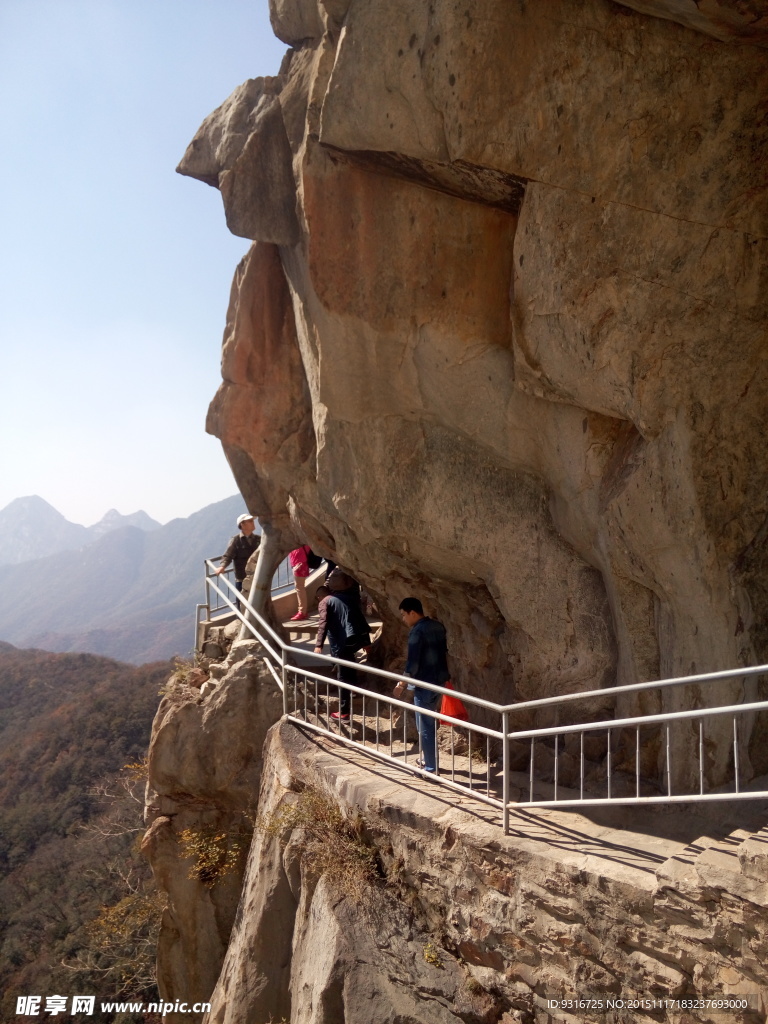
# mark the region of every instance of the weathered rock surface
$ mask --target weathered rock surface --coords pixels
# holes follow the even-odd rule
[[[237,642],[224,663],[212,666],[204,697],[177,678],[162,700],[153,728],[147,795],[148,829],[143,845],[159,885],[170,895],[157,951],[160,994],[166,1001],[212,1002],[205,1024],[253,1024],[280,1019],[298,1024],[546,1024],[552,1020],[647,1021],[646,1012],[570,1013],[549,1001],[579,999],[749,998],[748,1008],[728,1015],[737,1024],[755,1024],[765,1016],[768,968],[768,806],[725,805],[709,820],[695,811],[656,812],[616,808],[588,818],[575,813],[535,810],[513,814],[505,837],[496,811],[306,732],[289,719],[277,723],[283,703],[270,674],[261,666],[258,644]],[[307,848],[315,821],[289,813],[308,791],[341,811],[374,859],[379,877],[350,891],[338,859],[320,869]],[[184,836],[224,839],[223,851],[242,839],[245,816],[258,822],[248,857],[218,858],[208,876],[185,850]],[[670,1022],[710,1021],[712,1015],[671,1010],[665,1016]],[[171,1013],[170,1024],[194,1018]]]
[[[169,895],[169,907],[163,918],[158,949],[158,985],[163,998],[168,1001],[201,1002],[207,1000],[219,974],[241,890],[244,861],[231,848],[248,829],[247,814],[255,807],[262,767],[261,754],[266,733],[282,712],[282,700],[269,674],[254,656],[254,644],[240,644],[233,648],[221,679],[203,698],[196,689],[172,682],[155,716],[149,755],[149,783],[146,796],[147,831],[142,848],[151,863],[157,883]],[[230,847],[230,864],[212,884],[196,870],[195,860],[186,855],[180,833],[187,831],[195,838],[208,839],[225,854]],[[223,846],[212,838],[219,835],[227,838]]]
[[[553,1010],[547,1000],[596,999],[710,998],[752,996],[750,1010],[732,1014],[733,1021],[762,1020],[768,993],[765,834],[737,830],[725,839],[699,834],[695,820],[675,812],[677,835],[670,835],[671,815],[654,836],[654,819],[633,810],[628,829],[596,824],[577,814],[527,812],[513,817],[510,837],[478,805],[459,807],[422,781],[403,785],[403,778],[352,753],[325,748],[287,721],[271,730],[266,749],[259,812],[268,818],[292,803],[304,786],[322,790],[351,817],[361,815],[387,881],[382,880],[360,904],[334,886],[333,866],[319,879],[306,860],[302,828],[257,834],[250,853],[242,900],[219,982],[213,994],[208,1024],[235,1024],[286,1019],[301,1024],[433,1024],[568,1020],[649,1020],[647,1011],[594,1012]],[[710,1020],[711,1014],[670,1010],[665,1020]],[[749,816],[742,806],[721,814],[721,827]],[[634,831],[645,823],[647,835]]]
[[[384,620],[384,646],[394,651],[404,640],[392,609],[414,591],[449,628],[455,679],[469,691],[508,701],[766,661],[768,468],[764,439],[768,393],[767,290],[768,164],[766,160],[768,60],[763,4],[647,0],[629,5],[597,0],[412,4],[411,0],[273,3],[270,9],[276,33],[292,45],[278,77],[246,82],[204,123],[178,169],[221,188],[228,224],[256,242],[236,276],[225,339],[224,383],[211,408],[208,428],[221,437],[250,510],[278,524],[286,550],[300,540],[352,570],[376,598]],[[719,726],[713,726],[706,774],[715,785],[728,773],[727,754],[715,754]],[[748,750],[758,774],[768,768],[760,725]],[[670,690],[662,709],[676,709],[683,694]],[[617,710],[637,713],[641,699],[629,698]],[[720,696],[741,699],[741,688],[722,686]]]
[[[768,46],[768,11],[764,0],[739,0],[735,3],[728,0],[619,0],[626,6],[641,12],[670,20],[725,41],[752,43],[763,47]]]
[[[383,657],[401,653],[404,637],[394,609],[414,592],[449,629],[453,676],[462,690],[505,701],[605,687],[601,717],[708,702],[694,689],[610,700],[612,685],[768,661],[768,460],[764,438],[768,391],[768,210],[766,9],[758,0],[546,0],[430,0],[270,0],[272,25],[290,48],[278,76],[247,81],[204,122],[178,169],[221,189],[228,226],[255,243],[235,275],[225,332],[221,387],[211,406],[207,428],[220,437],[250,510],[263,518],[272,560],[303,541],[357,575],[381,610]],[[321,747],[287,723],[271,731],[259,807],[269,817],[313,785],[361,820],[383,874],[372,909],[357,906],[308,860],[301,827],[256,833],[231,942],[236,875],[209,889],[180,866],[177,835],[187,822],[231,828],[249,806],[259,773],[260,740],[278,708],[261,675],[231,655],[228,671],[213,670],[204,697],[161,711],[152,747],[153,823],[147,841],[172,900],[160,949],[165,992],[207,998],[222,963],[210,1024],[256,1024],[290,1017],[294,1024],[476,1024],[591,1019],[547,1007],[547,998],[766,994],[766,835],[750,831],[739,807],[726,835],[676,813],[658,831],[643,817],[624,830],[563,813],[521,813],[509,838],[479,813]],[[709,787],[731,775],[731,724],[708,726],[704,747]],[[759,720],[741,734],[741,779],[768,771],[768,726]],[[685,724],[673,736],[675,776],[698,773],[698,734]],[[643,750],[643,773],[655,775],[662,746],[651,740]],[[756,694],[729,683],[717,695],[740,700]]]

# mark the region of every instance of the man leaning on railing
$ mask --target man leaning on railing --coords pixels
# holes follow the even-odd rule
[[[399,604],[402,621],[410,628],[407,661],[403,674],[417,680],[443,686],[451,679],[447,664],[447,644],[445,628],[440,622],[424,615],[423,606],[419,598],[407,597]],[[421,743],[422,760],[416,763],[427,772],[434,773],[437,767],[436,732],[436,719],[427,715],[421,715],[416,712],[416,723]],[[412,692],[415,707],[437,712],[441,694],[401,679],[394,689],[394,696],[399,699],[406,688]]]
[[[235,578],[237,591],[241,592],[246,575],[246,566],[251,555],[258,549],[261,537],[256,533],[254,516],[244,512],[237,519],[237,525],[241,532],[232,537],[222,558],[220,567],[216,570],[215,575],[220,575],[226,571],[230,563],[234,563]]]

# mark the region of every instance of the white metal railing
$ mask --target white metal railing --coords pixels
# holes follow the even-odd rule
[[[294,579],[292,569],[288,558],[284,558],[278,567],[273,577],[271,590],[273,594],[281,593],[289,588],[294,586]]]
[[[206,561],[206,604],[201,606],[212,621],[218,608],[233,612],[261,645],[262,657],[282,693],[284,714],[304,727],[500,809],[504,831],[508,831],[510,809],[521,807],[578,807],[612,804],[646,804],[768,798],[768,789],[746,789],[742,779],[739,722],[768,711],[768,699],[600,721],[585,720],[534,728],[514,728],[515,719],[547,708],[556,717],[581,703],[647,690],[665,691],[685,685],[705,686],[724,681],[741,682],[768,674],[766,665],[589,691],[504,705],[421,681],[418,688],[458,697],[489,724],[462,721],[398,699],[379,688],[399,681],[401,677],[389,671],[300,650],[284,641],[224,574],[217,577],[211,560]],[[415,762],[423,753],[409,726],[417,713],[452,727],[442,750],[436,741],[437,772],[429,774]],[[729,718],[731,735],[726,761],[732,760],[732,779],[715,790],[707,790],[704,767],[706,750],[716,741],[723,756],[722,736],[715,736],[713,722]],[[698,761],[694,772],[688,757],[681,767],[686,780],[679,782],[673,768],[671,732],[693,723],[698,726],[693,743],[688,735],[686,750],[694,750]],[[641,729],[660,750],[661,787],[642,774]],[[348,722],[330,717],[346,691],[353,711]],[[358,670],[356,684],[328,675],[336,667]],[[599,745],[598,757],[588,758],[585,747],[590,741]],[[524,743],[528,769],[515,772]],[[568,768],[568,788],[562,784],[564,766]],[[544,774],[538,770],[542,759],[546,762]],[[615,763],[620,751],[623,763]]]
[[[232,610],[229,602],[225,602],[222,593],[215,588],[210,588],[206,586],[206,602],[197,604],[196,609],[194,650],[198,652],[201,648],[201,628],[204,621],[209,621],[218,614],[230,615]],[[272,578],[271,593],[273,597],[286,592],[294,586],[293,572],[289,561],[286,557],[279,565]],[[216,556],[205,560],[205,570],[206,580],[218,574],[213,562],[219,562],[222,556]],[[231,590],[234,575],[234,567],[230,566],[220,575],[227,578]]]

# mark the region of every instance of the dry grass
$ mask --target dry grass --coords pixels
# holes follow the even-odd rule
[[[245,825],[236,828],[224,829],[207,826],[186,829],[179,833],[179,840],[184,856],[192,860],[188,877],[197,878],[210,889],[220,878],[237,870],[246,854],[250,844],[251,832]]]
[[[259,818],[256,823],[256,830],[281,840],[289,833],[301,831],[300,843],[308,862],[317,873],[326,877],[338,894],[352,897],[356,902],[365,903],[369,901],[373,885],[379,877],[376,848],[364,837],[362,818],[346,818],[335,803],[315,789],[305,788],[294,803],[283,806],[266,818]]]

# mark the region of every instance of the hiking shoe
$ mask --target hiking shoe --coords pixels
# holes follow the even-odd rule
[[[350,715],[338,712],[333,712],[330,716],[332,720],[339,721],[343,721],[348,722],[350,719]]]
[[[303,612],[299,612],[291,617],[289,621],[303,621],[308,619],[307,614]]]

